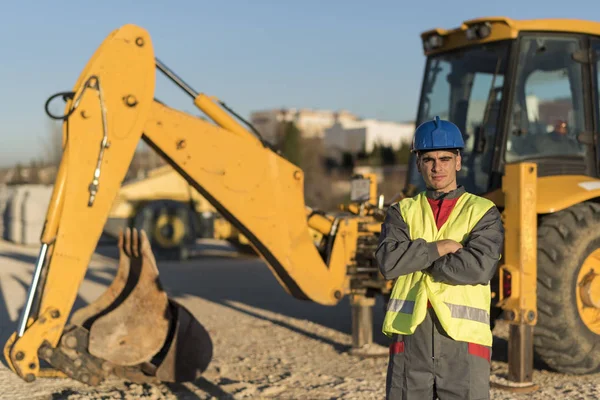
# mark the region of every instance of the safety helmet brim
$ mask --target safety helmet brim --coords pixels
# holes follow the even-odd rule
[[[463,147],[448,147],[442,146],[437,148],[417,149],[411,149],[412,154],[413,153],[420,153],[422,154],[435,151],[447,151],[455,153],[460,152],[465,148]]]

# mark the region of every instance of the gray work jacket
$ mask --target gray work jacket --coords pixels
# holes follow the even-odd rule
[[[397,202],[388,208],[385,219],[382,225],[378,246],[375,252],[375,256],[382,275],[389,280],[418,271],[422,271],[431,275],[435,281],[457,285],[488,284],[494,275],[502,252],[504,241],[504,231],[499,210],[495,207],[491,208],[474,227],[461,249],[456,252],[440,257],[436,244],[427,242],[420,238],[411,241],[408,227],[402,217]],[[460,186],[455,190],[448,193],[439,193],[429,190],[425,193],[429,199],[450,199],[458,197],[466,192],[464,187]]]

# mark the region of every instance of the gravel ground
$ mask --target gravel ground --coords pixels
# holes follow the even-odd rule
[[[325,307],[296,300],[285,293],[265,266],[255,259],[233,259],[216,257],[199,259],[181,263],[160,262],[159,266],[163,283],[167,291],[191,310],[211,333],[216,353],[209,369],[201,379],[185,384],[138,385],[112,380],[94,388],[66,379],[40,379],[30,384],[25,383],[3,365],[0,366],[0,399],[232,399],[255,398],[300,399],[383,399],[387,358],[358,358],[348,354],[350,343],[350,311],[346,301],[335,307]],[[38,248],[19,247],[0,241],[0,284],[3,302],[0,308],[0,337],[3,344],[15,328],[19,310],[23,303]],[[541,387],[536,393],[518,394],[492,389],[492,399],[600,399],[600,375],[570,377],[536,368],[534,380]],[[76,309],[94,300],[112,279],[116,263],[113,248],[102,247],[94,258],[75,305]],[[501,381],[507,372],[506,353],[507,326],[500,323],[495,330],[494,360],[492,364],[494,381]],[[385,338],[379,332],[383,309],[379,305],[374,309],[376,342],[385,346]]]

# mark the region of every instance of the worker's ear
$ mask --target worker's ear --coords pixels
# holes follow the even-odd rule
[[[461,170],[462,166],[462,160],[460,152],[461,151],[457,152],[456,163],[456,170],[457,172]]]
[[[421,173],[421,155],[418,153],[416,153],[415,161],[417,169],[418,172]]]

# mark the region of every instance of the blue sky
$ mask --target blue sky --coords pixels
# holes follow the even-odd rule
[[[0,14],[1,84],[0,105],[0,167],[26,161],[42,154],[50,122],[43,109],[46,99],[56,92],[70,89],[91,55],[109,32],[129,22],[144,27],[151,35],[157,56],[198,91],[217,96],[246,118],[254,110],[284,107],[346,109],[363,117],[397,121],[414,120],[424,61],[419,35],[422,31],[435,27],[453,28],[464,20],[484,16],[507,16],[517,19],[560,17],[573,18],[597,17],[600,13],[600,2],[574,0],[554,6],[546,0],[505,0],[501,2],[464,1],[358,1],[350,0],[292,1],[280,0],[228,1],[114,1],[19,0],[4,3]],[[170,85],[159,75],[156,96],[171,106],[197,114],[188,97]]]

